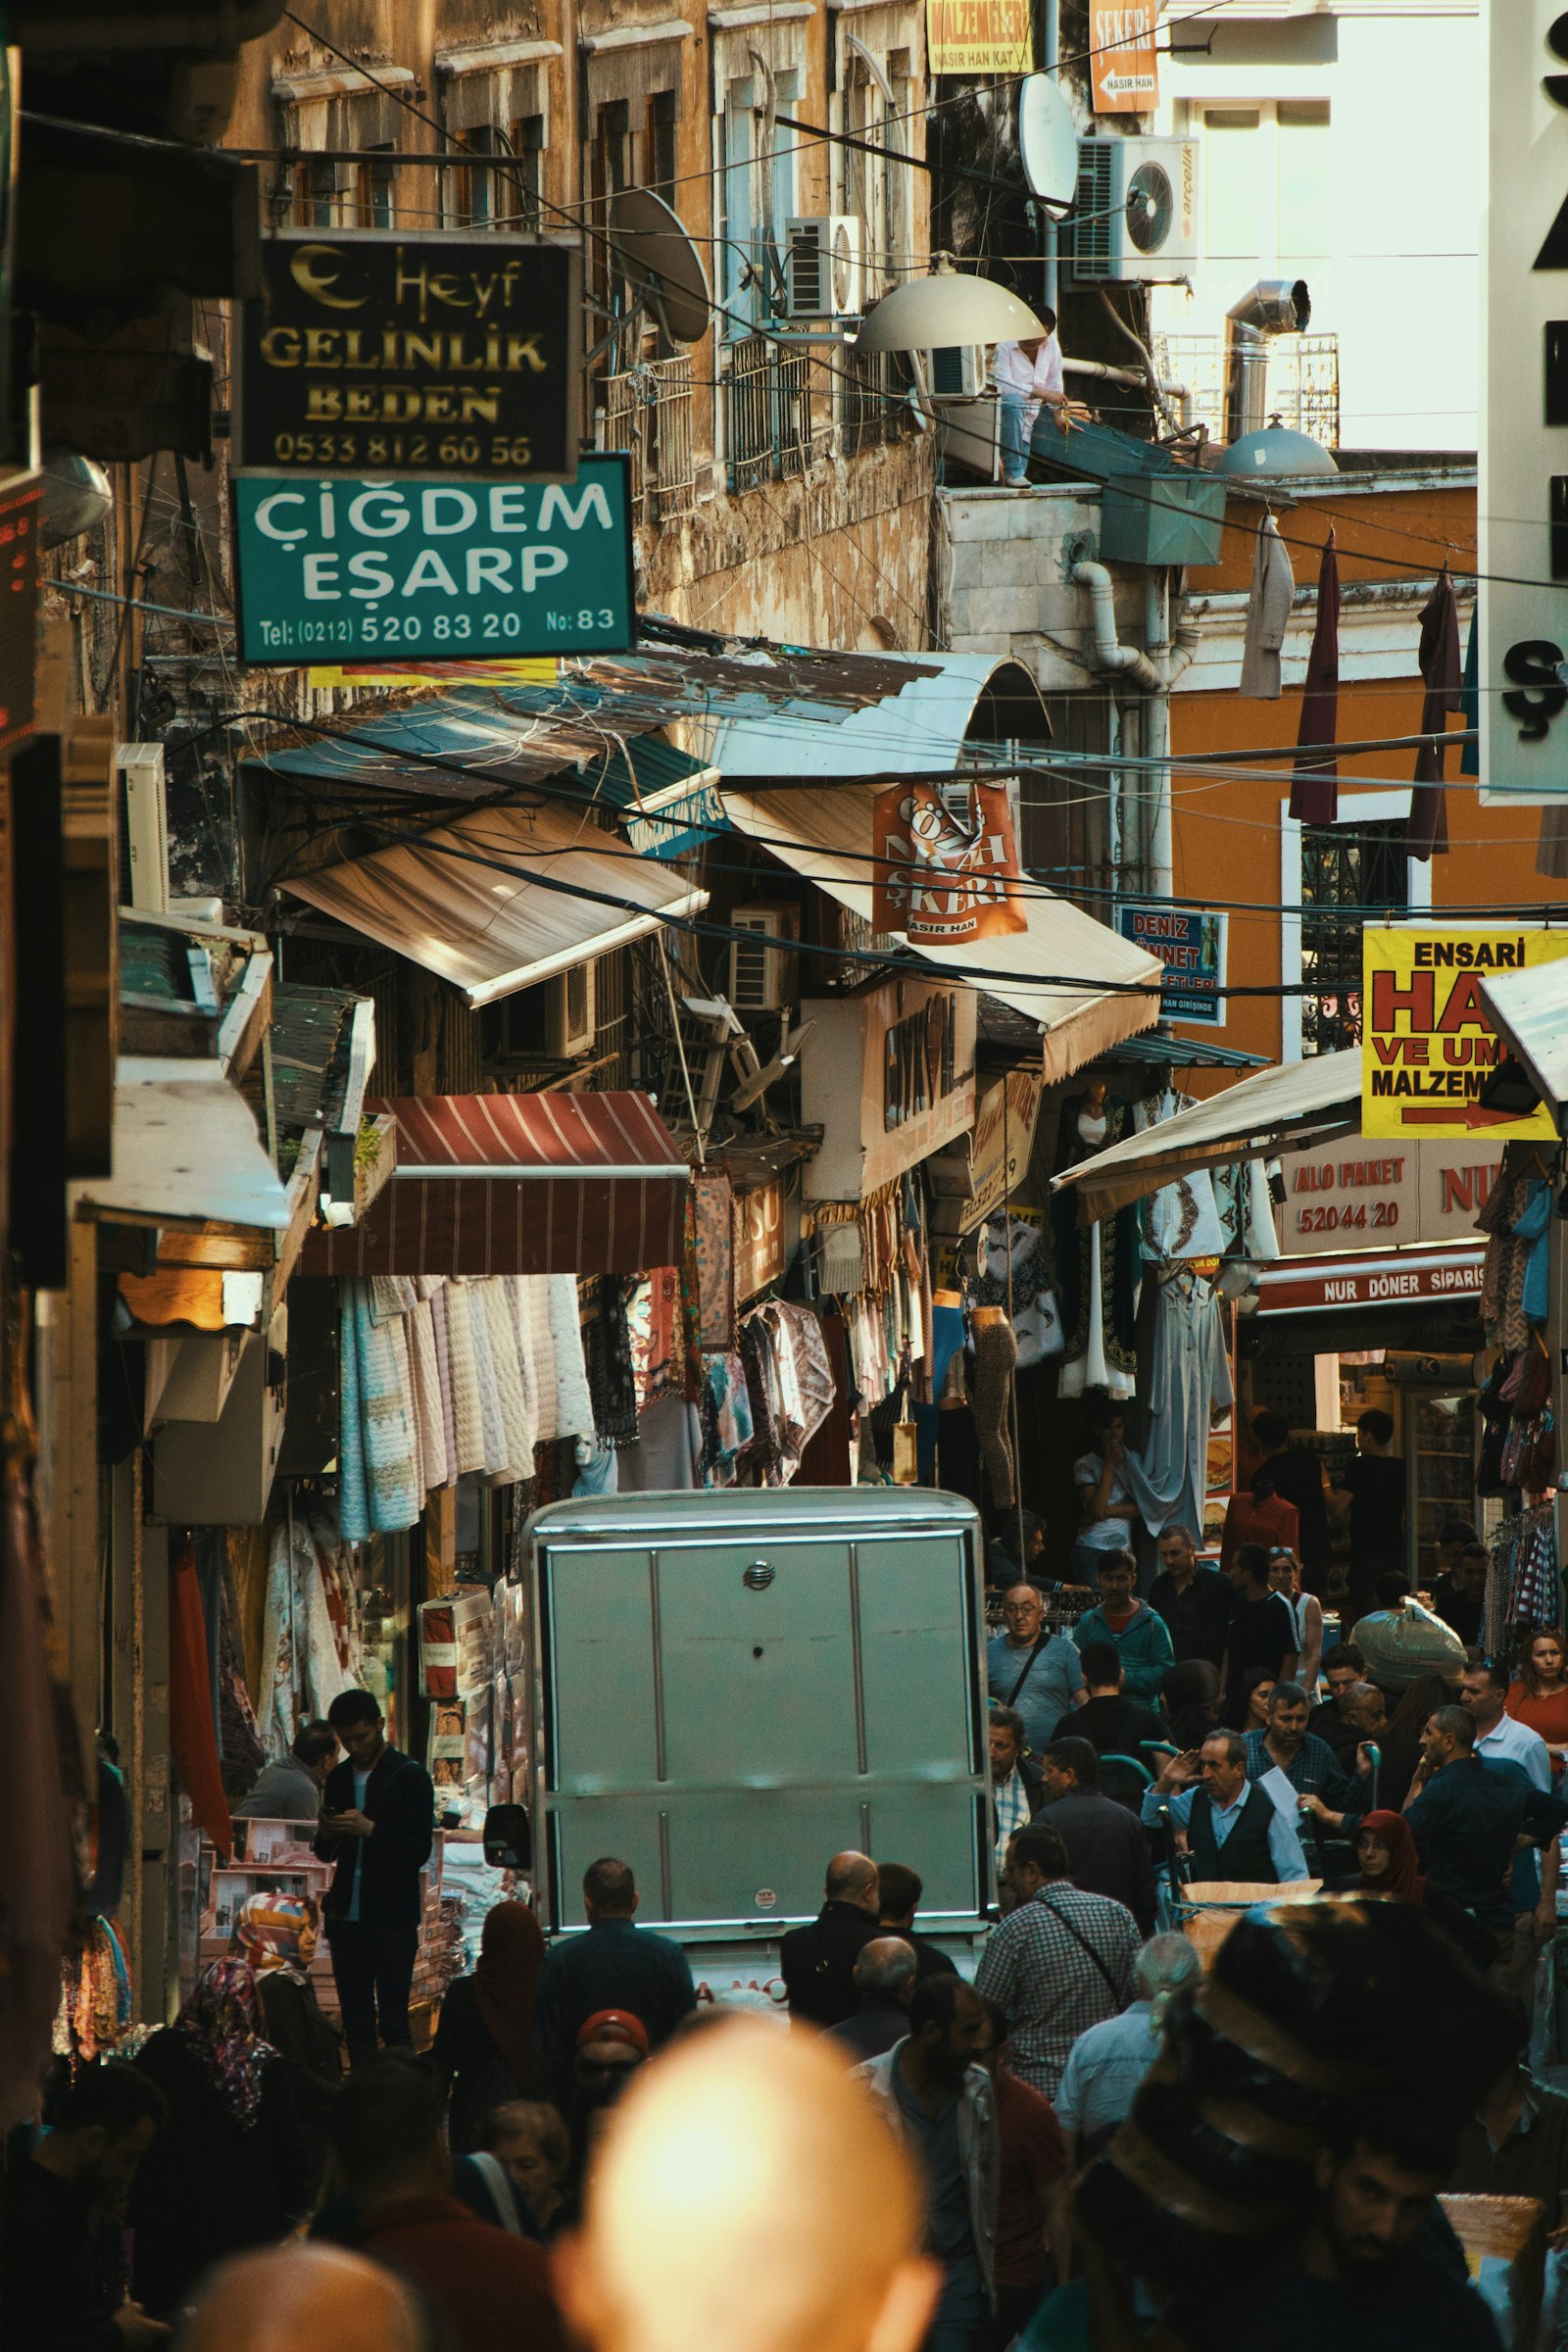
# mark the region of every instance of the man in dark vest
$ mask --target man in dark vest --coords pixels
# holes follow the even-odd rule
[[[1166,1813],[1174,1829],[1185,1834],[1195,1883],[1289,1884],[1307,1880],[1309,1873],[1296,1826],[1279,1811],[1265,1788],[1248,1781],[1248,1746],[1239,1734],[1221,1729],[1210,1734],[1200,1750],[1173,1758],[1144,1795],[1141,1815],[1146,1826],[1157,1826]]]

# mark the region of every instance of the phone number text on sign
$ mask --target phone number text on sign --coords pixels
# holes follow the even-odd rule
[[[406,652],[472,657],[626,650],[634,640],[627,460],[602,455],[583,459],[575,484],[480,483],[341,478],[240,477],[234,487],[239,566],[241,659],[251,662],[292,663],[321,650],[379,658]]]

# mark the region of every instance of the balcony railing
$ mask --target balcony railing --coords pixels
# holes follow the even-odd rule
[[[1265,413],[1332,449],[1340,444],[1340,389],[1337,334],[1284,334],[1269,339]],[[1185,422],[1205,424],[1212,437],[1225,437],[1225,341],[1220,334],[1192,333],[1154,336],[1154,358],[1161,380],[1186,384],[1190,395]]]
[[[649,522],[692,512],[695,506],[695,466],[691,355],[683,354],[665,360],[644,363],[629,371],[605,378],[604,433],[606,449],[630,453],[632,513],[635,522]]]
[[[774,479],[805,475],[815,459],[826,455],[831,441],[828,413],[817,379],[817,369],[808,351],[790,350],[764,334],[742,337],[729,347],[729,368],[723,379],[730,488],[738,493]]]

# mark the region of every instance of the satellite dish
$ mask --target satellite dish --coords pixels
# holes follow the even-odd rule
[[[1066,211],[1074,202],[1078,171],[1078,140],[1070,108],[1054,76],[1040,72],[1026,76],[1020,83],[1017,125],[1020,154],[1026,182],[1032,194],[1048,208]]]
[[[676,214],[663,200],[648,189],[636,188],[619,191],[612,198],[609,215],[609,237],[630,280],[644,291],[674,340],[695,343],[708,331],[712,306],[708,276],[700,254]]]

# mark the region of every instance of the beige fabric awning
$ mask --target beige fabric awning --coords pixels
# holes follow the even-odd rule
[[[543,804],[483,808],[413,841],[288,881],[282,887],[303,901],[456,985],[474,1008],[529,987],[706,906],[709,897],[668,866],[635,858],[621,842],[567,808]]]
[[[288,1194],[268,1156],[249,1105],[222,1075],[220,1065],[179,1058],[122,1057],[116,1071],[111,1176],[78,1181],[71,1187],[72,1213],[78,1218],[172,1227],[219,1225],[281,1233],[289,1222]]]
[[[1046,1081],[1063,1079],[1125,1038],[1151,1028],[1158,1019],[1162,968],[1159,961],[1038,883],[1031,882],[1026,901],[1027,930],[959,946],[926,942],[910,943],[910,951],[939,969],[952,968],[960,980],[970,968],[987,975],[972,984],[1041,1025]],[[872,917],[871,854],[875,786],[836,780],[818,794],[725,789],[725,808],[734,825],[867,922]]]
[[[1206,1100],[1086,1159],[1053,1179],[1053,1191],[1076,1187],[1084,1220],[1096,1221],[1193,1170],[1261,1156],[1319,1135],[1342,1133],[1358,1124],[1361,1090],[1361,1054],[1358,1048],[1261,1070]]]

